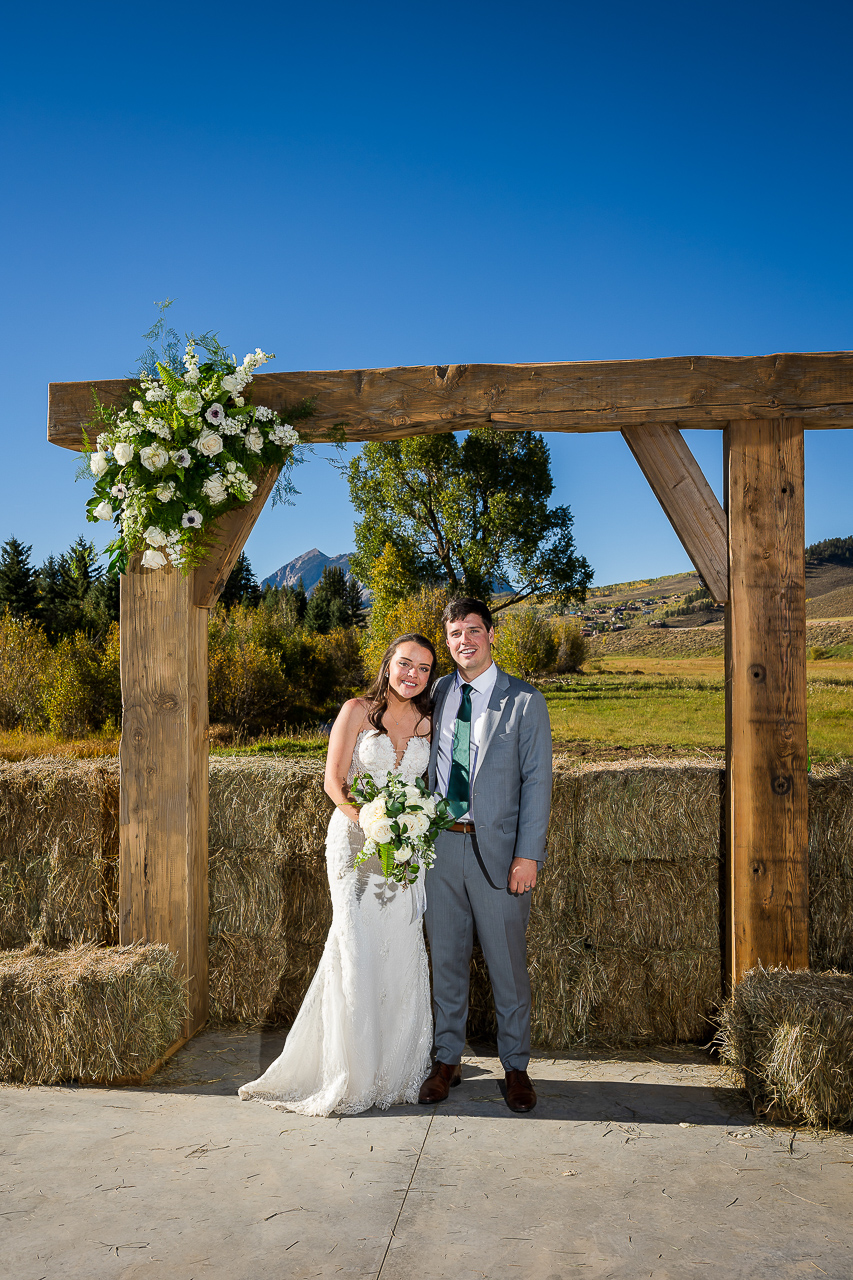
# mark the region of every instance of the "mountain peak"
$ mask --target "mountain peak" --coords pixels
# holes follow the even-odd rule
[[[310,594],[319,581],[325,567],[329,566],[342,569],[349,577],[349,554],[342,554],[334,556],[328,556],[317,548],[313,548],[292,559],[262,581],[261,587],[269,585],[276,587],[296,586],[301,577],[306,593]]]

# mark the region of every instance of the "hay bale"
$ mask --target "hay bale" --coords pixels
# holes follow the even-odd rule
[[[816,1127],[849,1125],[853,1120],[853,975],[834,972],[791,971],[781,968],[765,970],[760,966],[746,974],[722,1009],[718,1041],[723,1060],[742,1073],[756,1113],[774,1120],[807,1123]]]
[[[853,972],[853,767],[817,770],[809,778],[809,963],[813,970],[839,969]]]
[[[325,868],[325,835],[332,806],[322,789],[323,765],[314,761],[293,762],[228,758],[211,763],[210,833],[212,844],[210,858],[210,947],[211,1017],[217,1021],[256,1024],[293,1021],[317,966],[331,920],[331,904]]]
[[[104,1081],[142,1074],[179,1038],[187,1008],[186,986],[177,973],[177,957],[164,946],[153,944],[108,948],[83,943],[59,952],[36,948],[0,953],[0,1078],[32,1084],[54,1084],[65,1080]]]
[[[75,761],[54,758],[12,763],[0,762],[0,949],[25,946],[32,941],[51,946],[87,941],[117,942],[118,808],[118,762],[114,760]]]

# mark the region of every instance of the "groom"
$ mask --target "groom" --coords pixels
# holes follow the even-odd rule
[[[435,864],[428,873],[426,922],[432,962],[436,1057],[432,1072],[420,1089],[419,1101],[428,1105],[446,1100],[450,1087],[459,1083],[469,999],[470,965],[475,927],[487,963],[497,1016],[499,1053],[506,1075],[506,1103],[513,1112],[528,1112],[536,1105],[536,1095],[528,1074],[531,998],[526,956],[526,931],[538,867],[544,861],[552,782],[552,749],[549,716],[543,696],[529,685],[499,670],[492,660],[493,622],[489,608],[479,600],[465,598],[452,601],[443,612],[444,635],[457,671],[436,682],[429,789],[447,797],[457,822],[437,839]]]

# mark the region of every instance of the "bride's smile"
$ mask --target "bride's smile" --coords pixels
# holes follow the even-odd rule
[[[425,689],[432,670],[432,657],[428,650],[410,641],[399,646],[389,665],[389,693],[400,699],[408,701],[415,697]]]

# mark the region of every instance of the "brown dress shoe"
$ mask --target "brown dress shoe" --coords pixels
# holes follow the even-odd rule
[[[436,1061],[433,1066],[431,1073],[421,1086],[418,1101],[423,1104],[433,1104],[443,1102],[447,1099],[451,1087],[455,1087],[461,1083],[461,1068],[459,1064],[449,1065]]]
[[[505,1099],[510,1110],[520,1113],[529,1112],[535,1107],[537,1100],[534,1088],[526,1070],[511,1069],[506,1072],[506,1086]]]

